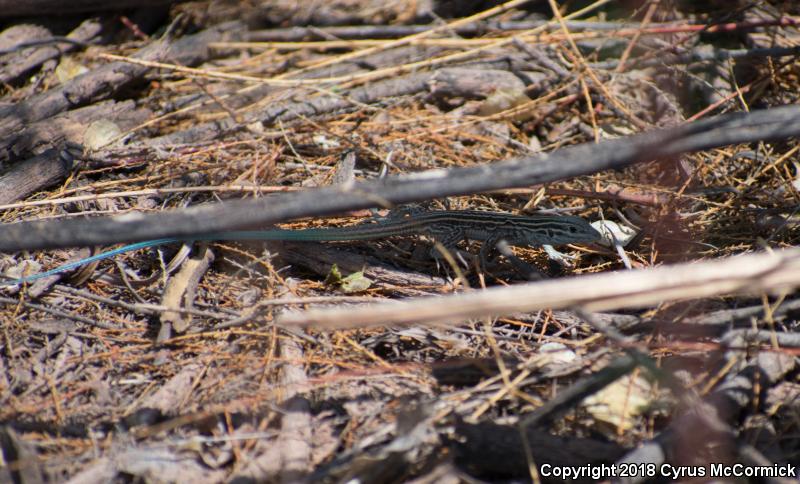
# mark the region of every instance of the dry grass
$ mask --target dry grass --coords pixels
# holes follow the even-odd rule
[[[796,348],[773,340],[749,344],[744,352],[724,346],[726,332],[735,326],[791,334],[798,330],[796,318],[779,308],[794,301],[794,292],[662,301],[635,311],[599,314],[601,330],[580,312],[544,310],[438,325],[329,331],[317,326],[304,330],[272,324],[299,311],[426,295],[473,294],[485,287],[523,284],[523,279],[502,260],[484,272],[471,265],[456,282],[426,257],[430,244],[422,239],[404,238],[377,243],[302,244],[220,243],[193,246],[193,259],[211,250],[214,262],[176,290],[186,331],[176,332],[163,318],[176,305],[161,298],[175,277],[164,272],[179,247],[150,248],[104,261],[79,284],[66,278],[35,297],[27,287],[3,300],[0,370],[0,421],[24,443],[34,463],[53,481],[85,472],[98,477],[99,457],[111,459],[114,470],[142,476],[139,466],[165,448],[164,476],[181,481],[246,475],[268,480],[290,480],[289,471],[330,479],[369,475],[374,480],[406,480],[446,466],[445,446],[457,457],[468,452],[443,438],[463,434],[459,421],[516,423],[575,383],[587,379],[632,347],[665,373],[648,376],[647,408],[638,413],[623,404],[624,419],[609,424],[576,402],[545,429],[572,438],[593,436],[628,449],[674,430],[669,424],[688,400],[721,394],[721,386],[757,363],[759,352],[781,359],[786,368],[735,414],[722,419],[737,443],[770,426],[771,440],[751,444],[771,462],[796,462],[799,454]],[[2,207],[2,223],[103,214],[150,213],[228,199],[253,198],[335,184],[346,153],[356,152],[355,180],[480,164],[680,123],[721,99],[727,99],[714,113],[797,103],[797,61],[793,58],[756,58],[749,61],[636,68],[637,60],[666,58],[677,47],[717,41],[701,36],[668,1],[637,29],[565,31],[560,27],[491,33],[479,39],[454,37],[448,27],[411,39],[313,46],[306,43],[216,44],[218,58],[192,69],[162,61],[132,96],[155,115],[123,134],[137,146],[217,120],[243,127],[197,143],[168,143],[139,154],[121,147],[101,164],[88,165],[56,186]],[[631,224],[641,235],[625,252],[635,269],[797,246],[798,159],[794,140],[781,143],[732,146],[540,186],[431,201],[431,207],[530,213],[542,209]],[[365,104],[350,90],[468,60],[488,62],[505,53],[529,60],[520,44],[536,49],[570,75],[541,68],[542,81],[517,92],[503,83],[498,93],[486,84],[409,92]],[[575,259],[568,275],[625,270],[618,253],[599,246],[565,248]],[[314,115],[276,116],[272,122],[256,125],[267,108],[327,97],[347,101],[346,108]],[[78,255],[73,249],[3,255],[4,269],[29,259],[48,269]],[[325,280],[334,261],[346,275],[363,267],[372,286],[352,295]],[[599,56],[582,42],[599,47],[619,41],[630,69],[619,73],[593,67]],[[134,44],[92,47],[74,58],[90,68],[132,53]],[[742,324],[693,324],[729,309],[761,305],[763,310]],[[709,450],[702,439],[684,439],[698,459],[743,461],[737,450]],[[331,218],[294,221],[286,227],[335,226],[361,221],[370,214],[360,211]],[[386,444],[401,435],[413,442],[400,453],[411,464],[407,472],[391,466]],[[796,28],[787,25],[761,29],[789,47],[797,44]],[[553,272],[539,248],[517,248],[515,253],[546,272]],[[507,455],[509,474],[526,477],[525,455]],[[571,361],[552,360],[541,348],[556,342]],[[757,34],[742,34],[741,47],[758,45]],[[511,7],[487,13],[486,18],[510,18]],[[10,100],[18,90],[34,89],[27,82],[4,90]],[[474,473],[497,479],[503,472],[482,467]],[[531,450],[538,464],[557,458]],[[668,381],[682,383],[681,393],[667,391]],[[179,474],[178,456],[192,455]],[[375,477],[380,464],[388,466],[387,475]],[[41,88],[56,82],[48,73]],[[369,451],[374,462],[358,461]]]

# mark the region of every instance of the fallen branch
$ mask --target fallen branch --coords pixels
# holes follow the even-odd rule
[[[668,300],[681,300],[736,293],[756,294],[780,290],[787,290],[800,285],[800,249],[790,249],[771,253],[751,254],[707,262],[681,264],[651,269],[606,273],[505,287],[495,287],[484,290],[449,296],[438,296],[330,310],[314,310],[283,316],[277,320],[277,324],[286,326],[291,325],[312,326],[323,329],[337,329],[447,322],[461,322],[467,319],[533,311],[549,308],[558,309],[579,306],[591,311],[599,311],[650,306]]]
[[[188,237],[204,233],[265,226],[299,217],[326,215],[379,206],[385,206],[433,198],[477,193],[506,188],[530,186],[628,166],[639,162],[672,157],[685,153],[739,143],[778,140],[800,135],[800,106],[787,106],[773,109],[724,115],[676,127],[603,142],[577,145],[543,155],[515,158],[494,164],[427,172],[335,187],[201,206],[149,215],[131,214],[82,220],[28,222],[4,226],[0,236],[0,250],[9,251],[110,244],[170,237]]]

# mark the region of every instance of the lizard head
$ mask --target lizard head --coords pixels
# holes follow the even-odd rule
[[[562,216],[558,217],[559,223],[557,228],[551,229],[551,233],[553,242],[551,245],[557,245],[573,243],[592,242],[599,240],[602,236],[595,228],[582,218],[573,216]]]

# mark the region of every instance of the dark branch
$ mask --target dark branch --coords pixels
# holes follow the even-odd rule
[[[246,200],[207,205],[149,215],[134,214],[79,220],[28,222],[4,226],[0,236],[0,250],[8,251],[119,243],[175,236],[185,237],[208,232],[261,227],[299,217],[318,216],[384,205],[391,205],[426,199],[540,184],[627,166],[640,162],[733,144],[784,139],[800,134],[800,106],[787,106],[774,109],[725,115],[677,127],[594,144],[589,143],[566,148],[546,155],[516,158],[489,165],[431,171],[354,184],[350,187],[325,188],[290,194],[280,194],[255,200]]]

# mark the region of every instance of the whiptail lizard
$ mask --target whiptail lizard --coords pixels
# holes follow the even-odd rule
[[[296,229],[275,229],[255,231],[234,231],[203,234],[186,237],[172,237],[145,241],[131,244],[67,264],[45,272],[2,283],[2,287],[30,282],[126,252],[175,242],[198,241],[253,240],[295,241],[349,241],[370,240],[402,235],[424,235],[440,242],[445,248],[452,249],[461,240],[482,241],[481,257],[484,261],[486,256],[501,240],[513,245],[543,246],[597,241],[601,236],[589,223],[579,217],[542,215],[526,216],[472,210],[442,211],[399,210],[391,212],[389,216],[365,223],[343,227]]]

